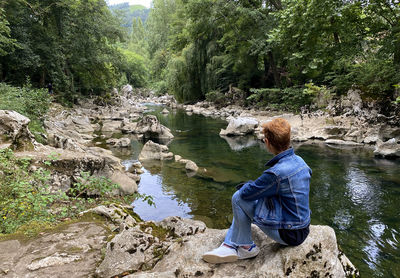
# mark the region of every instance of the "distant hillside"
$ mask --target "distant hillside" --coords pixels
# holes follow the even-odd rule
[[[136,18],[140,18],[141,19],[143,23],[145,23],[148,17],[150,10],[144,6],[140,5],[130,5],[126,2],[127,3],[123,3],[109,6],[111,10],[112,11],[116,14],[121,16],[124,20],[123,26],[128,27],[132,25],[132,20]]]

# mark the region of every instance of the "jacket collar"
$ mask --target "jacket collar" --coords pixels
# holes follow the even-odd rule
[[[290,148],[280,153],[274,157],[264,165],[270,167],[274,165],[282,158],[289,155],[293,155],[294,154],[294,150],[293,147],[290,147]]]

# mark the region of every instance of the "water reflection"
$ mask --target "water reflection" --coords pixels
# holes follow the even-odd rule
[[[400,196],[400,175],[399,170],[400,162],[374,159],[371,150],[360,148],[332,148],[321,145],[298,144],[294,146],[296,153],[302,156],[313,170],[310,192],[310,203],[312,211],[312,224],[329,225],[335,229],[339,244],[346,254],[360,270],[363,277],[400,277],[400,250],[399,246],[400,230],[400,207],[398,203]],[[199,167],[207,169],[207,174],[188,177],[184,168],[173,162],[164,162],[150,165],[144,164],[145,171],[139,186],[139,191],[153,196],[158,208],[151,208],[146,203],[136,202],[135,209],[144,219],[160,220],[168,215],[177,215],[202,220],[210,227],[219,228],[228,228],[232,217],[230,199],[235,190],[234,186],[241,181],[257,178],[264,169],[264,165],[272,156],[268,154],[262,144],[254,143],[250,140],[234,139],[234,142],[219,137],[219,130],[226,127],[226,122],[197,115],[189,116],[181,110],[165,115],[158,114],[162,107],[153,107],[155,113],[163,124],[170,128],[175,137],[169,146],[173,153],[194,161]],[[128,161],[135,161],[142,146],[141,142],[132,140],[132,153]]]

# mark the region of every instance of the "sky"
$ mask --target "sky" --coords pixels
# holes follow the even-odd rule
[[[111,5],[127,2],[129,2],[130,5],[142,5],[148,8],[150,8],[150,6],[151,0],[107,0],[108,4]]]

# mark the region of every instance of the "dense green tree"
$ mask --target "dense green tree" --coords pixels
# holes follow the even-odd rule
[[[48,82],[53,82],[56,92],[62,92],[67,95],[76,92],[85,93],[102,91],[115,85],[118,79],[119,71],[116,66],[122,57],[114,44],[123,38],[123,32],[120,26],[120,22],[112,15],[104,0],[34,0],[30,1],[16,0],[6,0],[3,6],[10,30],[10,36],[19,44],[15,51],[4,56],[0,59],[2,80],[21,86],[28,77],[36,85],[42,87]]]
[[[175,94],[180,101],[188,101],[202,99],[208,92],[217,90],[224,92],[231,86],[236,86],[251,94],[250,88],[281,88],[281,93],[292,92],[287,96],[280,96],[285,99],[292,95],[299,99],[305,99],[293,93],[303,94],[304,84],[312,82],[316,86],[327,86],[338,93],[342,93],[353,86],[358,87],[365,93],[376,98],[384,97],[394,91],[393,85],[399,83],[400,47],[400,30],[399,26],[400,6],[396,1],[389,0],[355,1],[329,0],[325,1],[311,0],[239,0],[235,1],[223,0],[156,0],[149,16],[149,48],[153,81],[163,84],[163,88]],[[293,90],[282,90],[293,86]],[[271,92],[275,90],[265,90],[262,92]]]

